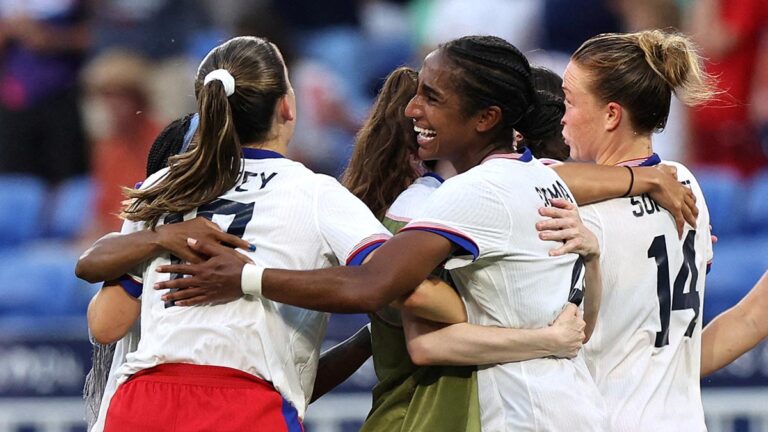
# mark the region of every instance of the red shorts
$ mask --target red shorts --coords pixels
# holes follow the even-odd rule
[[[238,432],[248,431],[303,432],[303,427],[293,406],[287,401],[267,382],[243,371],[225,367],[184,364],[162,364],[135,374],[118,388],[107,411],[105,432],[226,431]]]

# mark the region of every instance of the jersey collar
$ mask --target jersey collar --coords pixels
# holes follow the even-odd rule
[[[248,159],[262,159],[281,158],[285,157],[279,153],[269,150],[253,148],[248,148],[244,147],[242,150],[243,158]]]
[[[487,157],[481,161],[481,164],[489,160],[494,159],[507,159],[518,160],[522,162],[530,162],[533,158],[532,154],[529,149],[525,146],[523,153],[501,153],[493,154]]]
[[[623,161],[616,164],[616,166],[626,166],[630,167],[635,166],[654,166],[660,164],[661,160],[658,154],[654,153],[646,158],[640,158]]]
[[[433,172],[430,171],[423,174],[422,177],[431,177],[435,179],[440,183],[442,184],[445,181],[441,176],[434,172]]]

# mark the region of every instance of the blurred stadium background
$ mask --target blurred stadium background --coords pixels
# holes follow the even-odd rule
[[[0,432],[72,432],[85,430],[81,394],[84,376],[91,366],[84,308],[97,287],[77,280],[72,272],[78,255],[97,237],[119,227],[120,188],[143,179],[147,150],[158,131],[169,121],[195,109],[192,81],[196,66],[208,50],[229,36],[245,34],[264,36],[277,43],[286,55],[299,106],[299,123],[290,156],[321,172],[338,175],[346,163],[355,133],[385,75],[401,63],[418,66],[423,54],[442,41],[465,34],[497,34],[526,51],[532,61],[562,73],[570,53],[590,35],[610,31],[631,31],[653,27],[682,29],[696,38],[711,61],[708,67],[722,77],[721,85],[728,108],[718,110],[703,126],[718,125],[703,138],[696,113],[686,112],[674,103],[668,128],[654,140],[660,156],[689,164],[700,181],[710,209],[715,234],[719,235],[713,268],[708,278],[704,311],[704,323],[737,302],[768,267],[768,45],[764,36],[768,21],[766,0],[281,0],[1,0],[0,5],[0,300]],[[768,431],[768,344],[764,343],[729,367],[702,381],[710,431]],[[370,362],[351,379],[311,407],[306,420],[308,432],[356,431],[367,412],[375,377]],[[334,316],[325,345],[341,341],[368,321],[364,315]],[[702,16],[709,30],[701,32]]]

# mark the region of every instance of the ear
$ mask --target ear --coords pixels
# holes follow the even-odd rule
[[[481,133],[489,131],[495,127],[496,125],[500,123],[502,117],[502,113],[500,108],[496,106],[490,106],[480,113],[478,119],[476,123],[476,131]]]
[[[605,127],[606,131],[613,131],[619,127],[623,114],[623,109],[621,105],[615,102],[609,102],[605,107]]]
[[[286,94],[279,99],[278,104],[278,112],[283,121],[291,121],[295,119],[295,113],[290,104],[289,100],[289,96],[290,95]]]

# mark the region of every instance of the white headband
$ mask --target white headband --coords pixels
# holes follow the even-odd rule
[[[204,85],[207,85],[210,81],[215,80],[219,80],[223,85],[227,98],[234,94],[235,90],[235,80],[233,76],[225,69],[216,69],[207,74],[204,79]]]

